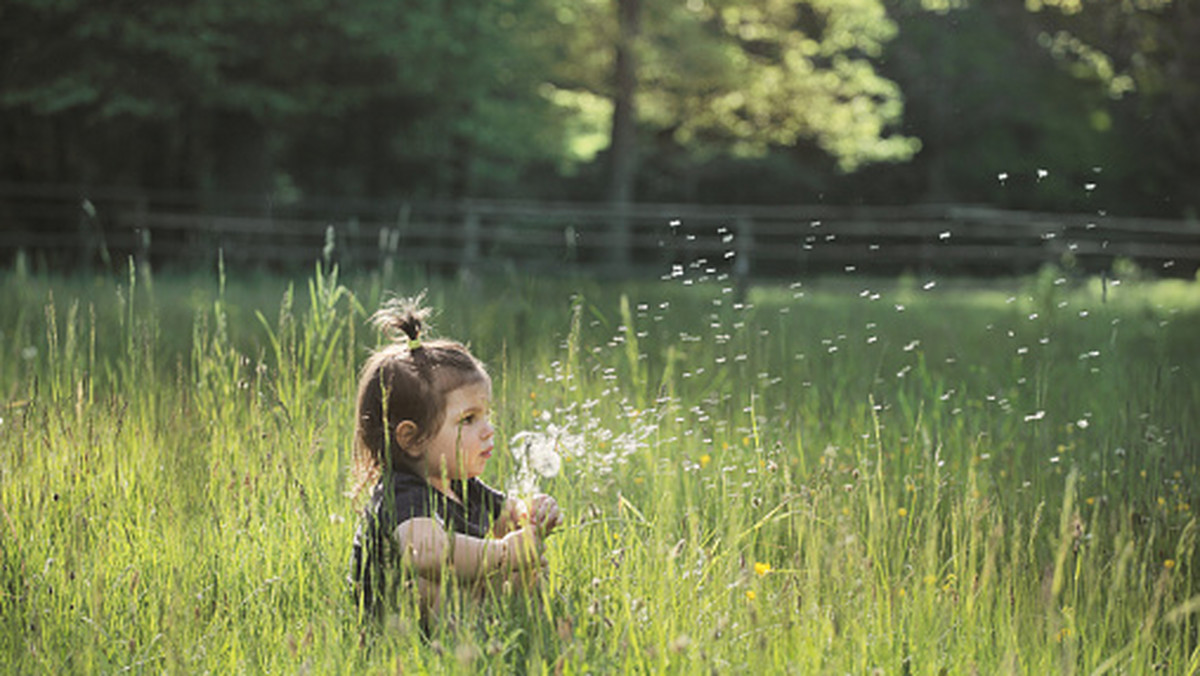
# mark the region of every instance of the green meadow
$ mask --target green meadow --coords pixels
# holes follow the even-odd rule
[[[1049,268],[1029,278],[1000,280],[822,278],[738,288],[722,275],[692,266],[659,282],[617,283],[504,275],[446,280],[407,271],[354,274],[320,267],[292,279],[251,272],[45,276],[17,269],[0,274],[0,667],[3,673],[794,673],[799,674],[1194,673],[1200,670],[1200,574],[1196,562],[1200,451],[1200,283],[1126,274],[1109,282]],[[349,495],[354,391],[358,366],[381,339],[365,319],[387,294],[411,295],[425,288],[436,333],[466,341],[493,373],[497,452],[483,479],[508,488],[521,468],[507,441],[523,430],[554,440],[562,467],[536,484],[559,500],[567,523],[548,543],[549,572],[538,594],[463,605],[430,638],[420,636],[413,607],[398,607],[376,626],[358,622],[345,580],[358,500]]]

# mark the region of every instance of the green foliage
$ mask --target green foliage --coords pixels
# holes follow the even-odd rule
[[[813,139],[847,171],[871,162],[908,160],[919,146],[915,139],[891,133],[900,120],[903,99],[897,86],[878,75],[872,62],[895,33],[895,26],[877,0],[836,0],[803,4],[787,2],[699,2],[644,6],[641,31],[636,43],[639,112],[643,125],[702,157],[716,152],[760,156],[771,146],[791,146],[803,139]],[[564,87],[612,98],[612,54],[617,38],[611,2],[572,3],[561,11],[567,57],[557,69]]]
[[[147,189],[270,194],[273,207],[316,195],[422,198],[600,196],[611,131],[614,51],[619,35],[612,1],[516,0],[464,3],[307,0],[185,0],[136,7],[113,1],[11,0],[0,11],[0,178],[10,181],[120,185]],[[668,201],[981,202],[1017,208],[1181,215],[1195,211],[1200,63],[1193,45],[1199,20],[1187,2],[918,0],[695,0],[671,3],[642,2],[642,31],[636,42],[642,167],[637,196]]]
[[[1194,283],[1125,280],[1102,297],[1098,280],[1058,285],[1053,270],[1021,283],[895,287],[888,280],[824,280],[752,289],[739,301],[720,279],[697,275],[686,284],[622,285],[512,278],[482,285],[415,279],[408,293],[427,285],[439,333],[469,340],[494,374],[498,447],[521,429],[558,434],[564,469],[540,483],[562,503],[568,522],[549,542],[550,573],[540,595],[454,606],[457,620],[422,640],[409,606],[373,628],[357,624],[344,580],[356,504],[346,497],[355,372],[376,337],[357,329],[365,314],[354,298],[377,298],[380,279],[340,277],[319,266],[298,300],[287,280],[157,277],[152,292],[136,279],[0,277],[0,444],[0,662],[9,672],[200,671],[630,672],[1055,672],[1190,670],[1197,669],[1196,457],[1200,298]],[[502,487],[517,463],[502,451],[484,477]]]
[[[226,189],[265,189],[278,178],[297,179],[306,191],[331,191],[323,182],[343,183],[348,167],[328,169],[308,160],[311,153],[333,158],[350,150],[387,166],[428,163],[442,173],[424,171],[427,191],[445,193],[512,183],[515,168],[558,153],[557,123],[549,104],[537,94],[547,52],[521,40],[530,23],[540,21],[537,0],[460,4],[448,9],[443,3],[336,2],[317,0],[293,3],[198,0],[143,7],[131,14],[120,2],[63,3],[20,0],[6,5],[0,26],[5,58],[0,110],[12,116],[53,117],[96,127],[80,141],[104,155],[107,135],[138,124],[167,133],[179,162],[199,162],[200,167],[168,167],[168,174],[212,171],[197,184],[209,180]],[[225,163],[260,166],[256,185],[239,185],[223,172]],[[363,193],[369,188],[359,170],[349,184],[336,186],[337,193]],[[252,135],[253,158],[241,157],[237,134]],[[192,147],[177,136],[181,133],[204,136]],[[162,177],[143,174],[138,182],[151,184]]]

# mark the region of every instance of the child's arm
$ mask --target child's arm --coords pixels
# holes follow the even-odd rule
[[[449,533],[433,519],[421,517],[408,520],[396,527],[394,536],[402,551],[404,559],[420,577],[438,580],[447,564],[460,579],[476,580],[521,571],[533,571],[541,566],[542,542],[532,526],[511,531],[502,538],[486,539]]]

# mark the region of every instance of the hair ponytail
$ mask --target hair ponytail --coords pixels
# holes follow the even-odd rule
[[[421,347],[421,334],[431,310],[422,306],[425,294],[422,292],[416,296],[407,298],[393,298],[386,301],[381,308],[372,315],[371,322],[379,329],[384,332],[394,341],[399,342],[406,341],[410,353]]]

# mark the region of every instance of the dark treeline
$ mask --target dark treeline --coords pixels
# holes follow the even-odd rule
[[[1010,208],[1193,217],[1200,181],[1200,11],[1195,0],[824,0],[799,3],[780,0],[495,0],[448,3],[432,0],[184,0],[160,4],[117,0],[6,0],[0,10],[0,181],[118,186],[208,194],[268,192],[284,200],[312,196],[453,199],[465,197],[794,204],[980,203]]]

